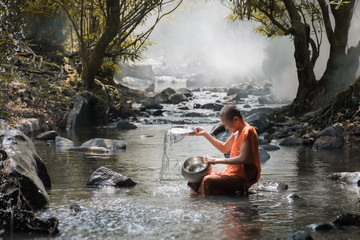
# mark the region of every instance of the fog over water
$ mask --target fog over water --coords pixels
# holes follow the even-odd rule
[[[295,97],[298,85],[294,56],[294,49],[292,41],[287,37],[279,37],[271,39],[254,32],[255,23],[243,21],[231,22],[226,20],[229,9],[218,1],[197,1],[185,0],[181,6],[173,13],[163,19],[156,27],[150,38],[152,45],[145,54],[145,58],[162,58],[167,66],[174,66],[181,67],[192,73],[202,73],[207,81],[226,86],[243,81],[254,80],[260,83],[269,79],[273,84],[274,96],[291,99]],[[328,56],[329,44],[324,33],[320,56],[316,65],[315,72],[317,79],[321,77],[325,69]],[[359,4],[357,4],[349,36],[349,47],[356,45],[359,40],[360,32],[360,25],[358,20],[360,15]]]

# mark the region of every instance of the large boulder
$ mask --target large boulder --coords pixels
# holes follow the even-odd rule
[[[326,136],[322,136],[318,138],[314,141],[313,148],[315,150],[325,150],[338,149],[342,147],[344,143],[343,141],[336,137]]]
[[[9,176],[17,180],[20,185],[20,190],[33,209],[39,209],[45,207],[49,202],[49,197],[45,189],[51,187],[50,178],[44,163],[41,158],[37,154],[35,148],[31,140],[25,135],[17,129],[10,128],[10,129],[0,131],[1,138],[0,139],[0,143],[2,158],[0,170],[0,174],[4,176]]]
[[[193,94],[191,90],[187,88],[180,88],[178,91],[178,92],[183,94],[188,98],[193,96]]]
[[[245,118],[245,121],[256,129],[257,133],[259,134],[271,126],[270,120],[269,119],[266,114],[259,112],[261,113],[256,113],[249,116]]]
[[[323,130],[318,134],[316,139],[313,145],[313,149],[318,150],[324,150],[337,149],[341,148],[344,144],[344,138],[343,134],[344,130],[342,127],[338,126],[332,126]]]
[[[171,88],[167,88],[163,90],[159,93],[158,93],[154,96],[155,100],[159,102],[160,103],[169,103],[169,97],[177,92],[173,89]]]
[[[31,137],[41,132],[48,130],[47,126],[44,125],[39,119],[35,118],[23,118],[25,119],[21,119],[14,127],[26,135],[26,136]]]
[[[119,173],[113,171],[105,167],[100,167],[91,175],[87,184],[88,187],[106,187],[110,186],[115,187],[132,187],[136,185],[136,183],[134,182],[129,178]]]
[[[75,98],[74,106],[67,119],[67,123],[66,128],[67,130],[71,130],[75,128],[82,127],[88,127],[93,126],[95,125],[93,113],[93,102],[94,98],[93,94],[87,91],[79,93],[78,93]]]
[[[185,101],[188,101],[187,97],[184,94],[180,93],[175,93],[171,95],[170,94],[168,101],[172,104],[178,104]]]

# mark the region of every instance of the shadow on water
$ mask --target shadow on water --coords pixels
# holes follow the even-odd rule
[[[93,155],[74,152],[56,152],[55,145],[48,145],[40,142],[36,143],[37,152],[44,160],[52,181],[52,188],[49,193],[51,200],[50,208],[38,214],[42,217],[57,216],[60,221],[59,229],[62,234],[56,238],[61,239],[75,238],[80,239],[285,239],[298,230],[310,230],[312,235],[317,239],[345,239],[360,234],[359,228],[352,227],[326,232],[315,232],[310,229],[309,224],[330,222],[339,214],[345,212],[358,213],[358,187],[339,184],[326,178],[328,174],[341,171],[355,171],[360,169],[359,150],[353,149],[326,152],[314,151],[307,147],[282,147],[279,151],[269,152],[272,158],[263,164],[260,182],[279,181],[289,185],[289,190],[280,192],[257,192],[246,197],[237,196],[221,197],[193,197],[189,195],[189,190],[177,166],[191,156],[206,155],[221,157],[221,153],[217,152],[206,140],[200,137],[187,137],[172,146],[169,152],[170,169],[167,175],[172,179],[159,182],[164,136],[170,125],[153,125],[149,126],[140,126],[134,131],[121,131],[114,129],[84,129],[69,137],[78,145],[94,137],[98,137],[124,140],[127,144],[126,150],[115,153]],[[85,188],[90,174],[100,166],[104,166],[129,177],[138,183],[134,188],[124,189],[105,188],[101,189]],[[76,212],[68,208],[75,203],[80,206],[80,211]],[[214,170],[226,167],[223,165],[216,165]],[[292,193],[297,194],[298,198],[287,197]],[[211,129],[210,124],[204,128]]]

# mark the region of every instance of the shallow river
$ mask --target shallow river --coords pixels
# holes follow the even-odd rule
[[[357,239],[360,234],[360,228],[352,227],[324,232],[311,231],[311,224],[331,222],[339,214],[347,212],[359,213],[358,187],[343,185],[324,178],[328,174],[339,171],[354,171],[360,169],[359,150],[346,150],[326,152],[316,152],[304,147],[284,148],[270,153],[271,159],[262,164],[262,174],[259,182],[280,181],[289,185],[289,190],[281,192],[256,192],[247,197],[240,196],[210,197],[190,196],[186,182],[180,175],[178,165],[191,156],[203,155],[222,156],[204,138],[187,136],[181,142],[174,144],[168,154],[170,158],[170,169],[167,173],[167,179],[159,182],[164,135],[171,125],[140,125],[136,130],[122,131],[111,129],[85,129],[72,136],[67,136],[79,144],[91,138],[98,137],[125,140],[128,148],[113,155],[88,155],[83,153],[65,152],[56,152],[55,145],[48,145],[40,142],[36,143],[37,152],[45,162],[52,181],[52,188],[49,193],[51,202],[48,210],[39,213],[40,217],[56,217],[60,220],[59,229],[62,234],[54,239],[285,239],[298,230],[309,230],[315,239]],[[109,188],[101,189],[85,188],[89,175],[101,165],[128,176],[138,184],[134,188],[120,189]],[[77,213],[70,211],[69,207],[73,202],[81,205],[81,211]],[[290,193],[297,193],[302,199],[292,202],[287,197]],[[225,167],[218,165],[215,169]],[[209,125],[204,128],[210,129]]]

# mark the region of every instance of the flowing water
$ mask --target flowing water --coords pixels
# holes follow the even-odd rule
[[[190,157],[199,155],[222,156],[203,137],[187,136],[181,141],[175,144],[168,150],[169,162],[168,176],[172,176],[171,180],[158,181],[162,162],[164,135],[172,126],[168,125],[140,125],[137,129],[129,131],[120,131],[112,129],[85,129],[70,137],[78,144],[94,137],[120,139],[127,142],[127,149],[112,155],[92,155],[74,152],[57,152],[55,146],[36,141],[37,152],[45,162],[52,181],[52,188],[49,192],[51,202],[48,209],[37,214],[41,217],[58,217],[61,235],[54,239],[285,239],[298,230],[310,230],[314,239],[356,239],[360,234],[360,227],[347,227],[326,232],[313,232],[310,224],[330,222],[339,214],[347,212],[359,213],[358,196],[359,187],[343,185],[325,178],[327,174],[340,171],[355,171],[360,169],[359,149],[317,152],[307,147],[282,147],[279,151],[269,152],[272,158],[263,164],[260,182],[279,181],[289,184],[289,189],[282,192],[257,192],[246,197],[235,196],[213,197],[190,196],[189,190],[176,165]],[[109,188],[100,189],[86,188],[87,179],[101,165],[128,176],[138,184],[134,187],[121,189]],[[80,204],[81,212],[75,213],[68,208],[74,203]],[[12,238],[47,239],[46,236],[14,236]],[[286,196],[295,192],[301,199],[293,201]],[[225,167],[217,164],[213,170]],[[210,129],[212,125],[205,125],[205,129]]]
[[[165,174],[165,173],[169,171],[170,157],[169,159],[168,152],[172,144],[176,143],[180,141],[188,134],[194,131],[194,129],[188,126],[175,126],[166,131],[164,138],[163,148],[162,163],[160,173],[159,180],[164,180]],[[181,166],[180,162],[178,161],[177,160],[176,166]]]

